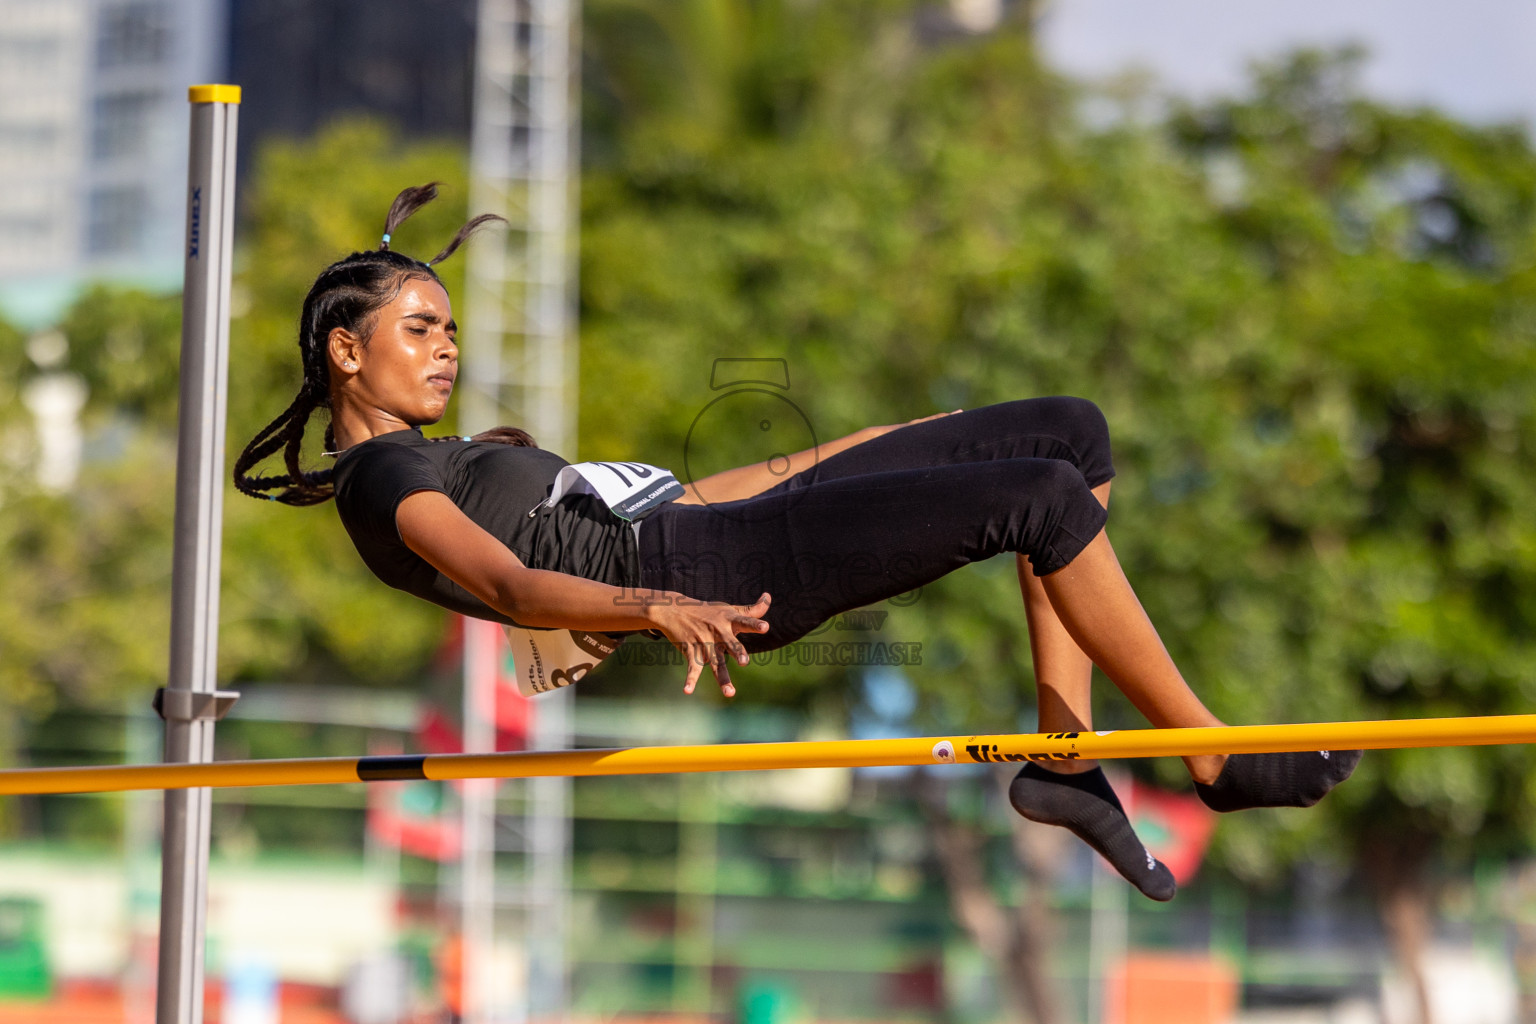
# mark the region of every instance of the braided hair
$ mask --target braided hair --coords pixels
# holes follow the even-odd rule
[[[403,190],[394,200],[386,217],[382,242],[377,250],[355,252],[323,269],[304,300],[298,328],[303,377],[298,393],[289,407],[257,434],[235,460],[233,475],[236,488],[244,494],[297,506],[320,504],[333,496],[332,469],[306,471],[299,462],[306,425],[316,409],[330,409],[328,343],[330,332],[339,327],[364,339],[371,335],[378,310],[394,299],[406,282],[413,279],[441,282],[432,266],[448,258],[474,231],[488,221],[503,219],[492,214],[479,215],[463,225],[444,249],[426,263],[389,249],[391,235],[407,218],[437,195],[436,182]],[[476,435],[474,439],[536,448],[533,438],[517,427],[499,427]],[[252,468],[281,450],[285,473],[268,476],[249,476]],[[327,423],[324,440],[326,451],[335,450],[334,427]]]

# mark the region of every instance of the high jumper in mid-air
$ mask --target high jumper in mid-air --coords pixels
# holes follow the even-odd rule
[[[1123,573],[1105,530],[1113,470],[1107,421],[1094,403],[1067,396],[1025,399],[865,429],[789,457],[721,472],[682,488],[662,470],[640,464],[569,464],[516,427],[502,427],[471,437],[426,438],[420,430],[445,416],[458,369],[457,329],[448,295],[432,266],[449,256],[487,216],[469,221],[434,259],[424,262],[389,249],[391,233],[437,191],[431,185],[403,190],[389,210],[379,248],[353,253],[323,269],[305,300],[298,329],[303,381],[293,402],[246,446],[234,466],[235,483],[245,494],[300,506],[333,499],[364,563],[384,582],[457,612],[525,629],[571,631],[590,661],[612,651],[627,633],[658,632],[685,654],[688,693],[707,667],[727,697],[735,695],[730,664],[794,642],[834,615],[919,588],[973,561],[1014,552],[1031,645],[1042,733],[1091,729],[1090,680],[1096,664],[1155,727],[1221,725],[1187,685]],[[1023,817],[1070,828],[1150,898],[1170,900],[1176,889],[1172,874],[1140,843],[1104,773],[1091,760],[1027,763],[1010,786],[1010,800]],[[1313,804],[1352,772],[1360,751],[1196,755],[1183,758],[1202,801],[1217,811]],[[308,469],[300,461],[306,425],[318,410],[329,415],[324,445],[335,466]],[[255,476],[257,464],[280,453],[284,471]]]

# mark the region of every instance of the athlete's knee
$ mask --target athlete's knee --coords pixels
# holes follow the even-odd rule
[[[1036,575],[1042,576],[1055,571],[1070,563],[1103,528],[1107,514],[1093,493],[1082,472],[1073,463],[1063,460],[1034,460],[1032,490],[1036,504],[1027,517],[1022,552],[1028,556]]]
[[[1088,448],[1108,448],[1110,438],[1108,422],[1099,406],[1089,399],[1070,396],[1062,396],[1052,400],[1056,405],[1056,413],[1070,438]]]
[[[1052,403],[1051,416],[1060,431],[1060,435],[1073,451],[1077,468],[1093,487],[1113,478],[1114,472],[1111,457],[1110,433],[1107,419],[1097,404],[1088,399],[1070,396],[1061,396],[1045,400]]]
[[[1083,473],[1073,462],[1062,459],[1041,459],[1033,461],[1031,486],[1033,490],[1044,498],[1048,504],[1061,513],[1069,513],[1088,502],[1098,504]]]
[[[1065,459],[1033,458],[1007,461],[1006,475],[998,480],[1009,496],[1006,501],[1024,514],[1025,520],[1039,528],[1062,521],[1076,521],[1096,509],[1103,511],[1083,474],[1073,462]]]

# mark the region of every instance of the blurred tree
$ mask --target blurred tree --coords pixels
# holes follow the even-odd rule
[[[42,454],[34,423],[19,397],[40,372],[19,335],[0,329],[0,369],[13,397],[0,403],[0,429],[8,456],[0,468],[0,562],[6,569],[6,599],[0,606],[0,721],[0,759],[16,764],[27,726],[63,704],[118,709],[128,693],[146,692],[164,679],[168,626],[168,580],[171,562],[169,473],[174,465],[174,445],[159,422],[142,432],[132,425],[131,415],[160,415],[154,388],[163,386],[168,358],[174,420],[174,373],[179,314],[179,299],[93,289],[83,295],[60,328],[70,342],[65,368],[94,384],[98,398],[83,411],[87,440],[81,474],[72,490],[60,494],[39,485],[36,465]],[[15,800],[0,805],[0,830],[9,833],[20,824]]]
[[[97,284],[90,287],[67,310],[58,328],[69,341],[69,370],[80,375],[88,389],[87,417],[103,423],[114,420],[157,433],[175,435],[178,398],[181,308],[179,295],[158,295]]]
[[[1532,150],[1516,129],[1466,127],[1429,111],[1394,111],[1360,98],[1353,85],[1359,54],[1305,54],[1259,70],[1245,98],[1160,112],[1142,90],[1077,90],[1040,70],[1021,31],[925,50],[897,15],[837,51],[822,42],[890,5],[821,5],[799,33],[738,45],[788,52],[780,61],[741,62],[771,79],[709,117],[695,117],[685,70],[650,93],[622,84],[642,71],[605,58],[604,17],[631,33],[680,38],[665,19],[637,21],[642,4],[593,4],[589,79],[604,72],[621,129],[606,167],[586,180],[582,284],[585,394],[625,382],[627,402],[583,407],[583,442],[593,449],[679,465],[716,356],[780,356],[790,364],[794,398],[822,438],[868,423],[1035,394],[1078,393],[1099,401],[1114,428],[1119,469],[1110,532],[1152,616],[1195,688],[1234,723],[1522,711],[1535,683],[1531,517],[1536,422],[1532,413]],[[1530,849],[1535,761],[1520,747],[1368,755],[1356,778],[1315,812],[1255,812],[1225,822],[1215,856],[1242,879],[1272,882],[1299,856],[1352,862],[1372,884],[1407,964],[1433,899],[1428,867]],[[943,581],[891,615],[886,635],[923,641],[923,713],[934,728],[993,730],[1030,722],[1029,664],[1011,564],[1002,558]],[[748,675],[744,693],[786,702],[850,690],[850,670],[773,663]],[[793,81],[796,102],[754,119],[745,95],[780,95]],[[1112,695],[1101,701],[1100,725],[1133,725],[1127,704]]]
[[[1259,70],[1252,98],[1178,112],[1170,125],[1181,151],[1204,164],[1229,244],[1260,274],[1271,354],[1264,375],[1245,386],[1241,432],[1188,447],[1200,473],[1236,480],[1252,580],[1198,583],[1233,627],[1267,635],[1263,647],[1225,644],[1233,665],[1264,691],[1301,688],[1324,697],[1331,718],[1382,718],[1525,711],[1536,686],[1530,520],[1536,427],[1529,400],[1536,377],[1532,350],[1534,159],[1528,141],[1514,128],[1472,129],[1429,111],[1398,113],[1360,100],[1353,86],[1358,54],[1309,55]],[[1378,900],[1405,963],[1414,969],[1435,896],[1430,868],[1529,852],[1534,824],[1527,794],[1536,783],[1529,747],[1402,751],[1372,755],[1328,807]],[[1296,849],[1229,828],[1227,850],[1252,867]],[[1229,672],[1224,704],[1237,708],[1240,678]],[[1262,707],[1264,715],[1303,717],[1282,704]]]
[[[83,476],[69,494],[51,494],[36,484],[37,430],[20,399],[0,403],[8,411],[0,422],[13,457],[0,480],[0,559],[7,567],[8,599],[0,610],[0,698],[10,710],[44,711],[57,699],[113,703],[123,687],[161,676],[166,633],[155,631],[165,600],[156,600],[169,573],[169,513],[158,492],[165,484],[163,467],[175,462],[163,431],[127,429],[130,416],[165,416],[164,400],[155,394],[170,379],[170,418],[174,422],[175,352],[179,331],[179,299],[95,288],[84,293],[59,327],[69,341],[65,369],[81,375],[92,388],[92,400],[82,414],[90,426]],[[18,335],[13,342],[0,331],[0,356],[7,386],[20,393],[39,372]]]
[[[584,181],[581,283],[583,395],[582,422],[581,451],[671,464],[756,457],[749,429],[689,440],[720,356],[780,357],[790,369],[789,399],[821,439],[874,423],[1035,394],[1082,393],[1105,408],[1119,463],[1110,534],[1153,619],[1196,689],[1232,722],[1486,714],[1522,710],[1536,688],[1536,412],[1532,412],[1536,161],[1522,134],[1369,103],[1352,86],[1359,55],[1304,55],[1257,71],[1248,95],[1211,105],[1160,107],[1141,89],[1077,89],[1040,67],[1020,25],[980,38],[924,36],[912,2],[884,0],[830,4],[591,0],[585,33],[592,171]],[[0,463],[0,546],[10,597],[0,608],[0,714],[13,723],[56,697],[104,703],[163,677],[170,537],[175,301],[102,290],[88,294],[67,319],[73,369],[91,384],[92,450],[75,493],[48,496],[29,484],[30,423],[15,401],[0,402],[8,459]],[[294,319],[314,274],[328,261],[374,243],[389,200],[402,185],[443,177],[449,194],[401,230],[397,248],[433,251],[463,218],[464,155],[447,146],[402,146],[378,125],[349,124],[263,154],[247,188],[236,295],[230,434],[232,452],[289,402],[297,382]],[[1371,882],[1408,965],[1433,905],[1431,867],[1530,851],[1536,766],[1527,747],[1373,753],[1350,783],[1313,812],[1256,812],[1226,819],[1213,856],[1243,880],[1275,882],[1298,857],[1337,858]],[[414,677],[441,635],[441,613],[375,583],[331,515],[231,497],[227,504],[222,672],[235,680],[285,673],[400,683]],[[1011,559],[994,559],[895,603],[880,639],[921,642],[919,725],[944,732],[1032,727],[1029,659]],[[856,670],[776,659],[742,674],[746,697],[844,713],[858,701]],[[0,327],[1,391],[28,376],[21,336]],[[582,685],[590,691],[638,686],[640,674],[617,664]],[[1127,705],[1104,687],[1099,726],[1135,725]],[[676,674],[650,670],[648,686],[675,686]],[[1144,768],[1176,780],[1176,764]]]
[[[735,424],[716,416],[705,433],[695,429],[715,407],[714,362],[719,357],[780,357],[790,369],[788,393],[817,438],[830,439],[862,426],[982,401],[981,388],[1001,398],[1030,394],[1033,382],[992,364],[999,348],[1028,340],[1016,332],[983,346],[956,330],[970,275],[992,278],[1012,243],[997,220],[1040,177],[1038,143],[1070,95],[1013,35],[999,45],[928,51],[915,33],[914,4],[873,3],[802,6],[772,3],[668,5],[648,23],[649,4],[623,3],[590,6],[588,76],[621,131],[605,164],[584,178],[582,271],[583,395],[605,393],[622,380],[626,402],[583,404],[582,449],[678,466],[754,461],[760,416],[749,404]],[[830,639],[917,641],[927,725],[1005,728],[1030,716],[1018,669],[1028,661],[1012,560],[1000,560],[964,573],[897,613],[884,633],[825,634],[811,641]],[[927,793],[920,803],[929,819],[957,921],[995,963],[1003,1000],[1017,1015],[1049,1024],[1061,1013],[1048,979],[1050,926],[1040,894],[1049,875],[1021,842],[1019,872],[1031,880],[1018,912],[999,907],[977,838],[968,824]],[[857,698],[858,669],[808,665],[791,656],[752,669],[744,694],[846,714]],[[702,58],[685,47],[728,11],[754,28]],[[650,93],[627,61],[636,37],[652,41],[655,66],[679,70]],[[630,688],[636,674],[610,670],[591,679],[592,688]],[[707,104],[682,85],[698,75],[713,83]],[[956,123],[976,100],[976,122]]]
[[[59,324],[69,343],[67,368],[88,383],[85,460],[77,487],[65,494],[46,493],[33,482],[34,426],[17,396],[34,373],[22,335],[0,324],[0,399],[0,426],[9,456],[0,465],[0,563],[7,567],[7,599],[0,606],[0,719],[8,724],[0,757],[16,763],[16,731],[60,705],[116,709],[137,690],[145,703],[166,672],[173,510],[180,299],[98,286],[84,292]],[[444,196],[397,232],[396,247],[408,252],[435,252],[464,219],[464,154],[450,145],[403,145],[379,124],[338,124],[312,140],[268,148],[242,190],[246,211],[239,232],[232,343],[229,457],[291,401],[299,380],[295,325],[304,294],[320,267],[354,249],[377,245],[385,210],[405,184],[444,179]],[[443,634],[443,613],[379,585],[358,559],[333,512],[249,501],[231,490],[225,504],[220,675],[234,681],[279,677],[392,685],[415,684]],[[461,272],[455,260],[442,269],[452,288]],[[319,463],[320,420],[310,458]],[[304,740],[297,737],[289,754],[303,753]]]

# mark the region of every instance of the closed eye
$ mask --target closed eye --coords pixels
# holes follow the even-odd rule
[[[444,324],[444,320],[435,313],[407,313],[401,318],[408,323],[408,329],[415,330],[421,330],[424,334],[427,327],[440,325]],[[444,326],[446,331],[451,335],[458,329],[455,321],[448,320]]]

